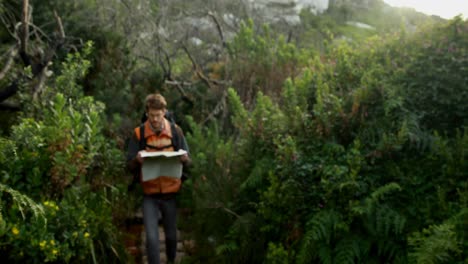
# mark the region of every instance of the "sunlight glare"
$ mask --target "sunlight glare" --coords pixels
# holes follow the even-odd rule
[[[430,15],[437,15],[441,17],[446,19],[450,19],[457,15],[461,14],[464,19],[468,18],[468,0],[428,0],[424,1],[420,0],[383,0],[388,4],[395,7],[408,7],[413,8],[418,11]]]

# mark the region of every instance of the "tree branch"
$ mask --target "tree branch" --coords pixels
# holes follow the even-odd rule
[[[4,89],[5,90],[0,91],[0,102],[2,102],[4,101],[15,94],[18,90],[18,86],[17,82],[13,82],[13,83]]]
[[[228,94],[226,89],[222,95],[222,96],[215,107],[211,112],[205,119],[202,123],[203,124],[204,124],[210,120],[213,120],[218,113],[225,109],[226,103],[226,98]]]
[[[64,39],[65,38],[65,34],[61,18],[58,15],[55,9],[54,11],[54,16],[58,26],[59,33],[60,39]]]
[[[212,83],[202,72],[198,64],[197,64],[185,45],[183,45],[183,49],[191,61],[192,63],[193,68],[195,72],[200,79],[207,84],[210,89],[213,89],[213,87]]]
[[[40,35],[45,38],[48,39],[46,40],[50,42],[53,40],[42,31],[41,28],[33,24],[28,25],[31,27],[32,27],[37,38],[39,40],[43,43],[44,43],[41,39],[39,35]],[[41,34],[36,34],[39,33]]]
[[[217,30],[222,42],[222,45],[225,49],[226,45],[226,44],[223,32],[220,24],[215,15],[210,11],[209,11],[207,15],[210,16],[216,25]]]
[[[8,59],[4,67],[0,72],[0,80],[2,80],[11,67],[13,63],[15,57],[17,53],[17,50],[15,46],[14,46],[6,53],[9,53]]]
[[[0,17],[0,19],[5,28],[8,32],[14,39],[18,40],[16,33],[16,26],[14,25],[19,24],[19,25],[22,23],[16,23],[15,20],[15,15],[13,15],[11,11],[7,9],[3,9],[5,10],[2,10],[2,14]]]
[[[165,50],[161,47],[161,44],[158,40],[158,48],[159,58],[162,58],[161,53],[164,55],[165,63],[161,60],[163,59],[159,59],[159,63],[161,67],[163,70],[165,78],[169,80],[170,79],[172,79],[171,74],[172,76],[172,71],[171,64],[169,56]],[[167,63],[167,67],[166,69],[166,65]]]
[[[165,83],[169,85],[173,85],[188,86],[192,86],[193,84],[189,82],[181,81],[183,82],[176,81],[166,80]]]
[[[20,51],[26,53],[27,53],[27,49],[29,36],[29,0],[23,0],[22,18],[22,22],[21,27],[22,28],[21,32],[21,36],[20,38],[21,42]]]
[[[7,102],[1,102],[0,105],[0,111],[20,111],[21,109],[20,105],[18,104]]]
[[[37,84],[33,87],[33,92],[32,90],[33,97],[33,101],[36,101],[44,86],[44,84],[47,78],[48,65],[45,65],[42,69],[40,74],[39,75]]]
[[[221,202],[216,202],[215,201],[214,206],[210,207],[207,208],[214,209],[221,209],[228,213],[233,215],[240,219],[241,217],[240,215],[228,208],[224,206],[223,205]]]
[[[48,50],[43,59],[39,69],[38,80],[37,84],[33,88],[33,100],[36,100],[42,91],[45,82],[48,76],[47,77],[48,66],[50,65],[53,58],[57,50],[64,44],[65,34],[61,20],[56,11],[54,9],[54,15],[58,28],[59,33],[58,38],[53,45],[50,45]]]

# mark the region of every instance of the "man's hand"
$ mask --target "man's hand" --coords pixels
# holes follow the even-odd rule
[[[139,151],[136,157],[136,159],[141,165],[143,163],[144,159],[141,155],[141,152],[143,151]]]
[[[185,154],[181,156],[180,159],[182,163],[184,163],[188,161],[189,159],[187,154]]]

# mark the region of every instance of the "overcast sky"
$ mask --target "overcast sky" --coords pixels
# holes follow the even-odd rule
[[[444,18],[449,19],[459,14],[462,14],[462,18],[468,19],[468,0],[384,0],[387,4],[394,6],[402,7],[403,6],[407,7],[411,7],[421,12],[431,15],[437,15]]]

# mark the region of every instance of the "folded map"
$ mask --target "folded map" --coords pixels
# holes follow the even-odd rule
[[[179,157],[187,153],[185,150],[180,150],[175,152],[152,152],[142,151],[141,155],[144,159],[142,167],[142,180],[146,181],[158,178],[158,177],[163,176],[177,178],[181,178],[182,172],[182,164]]]

